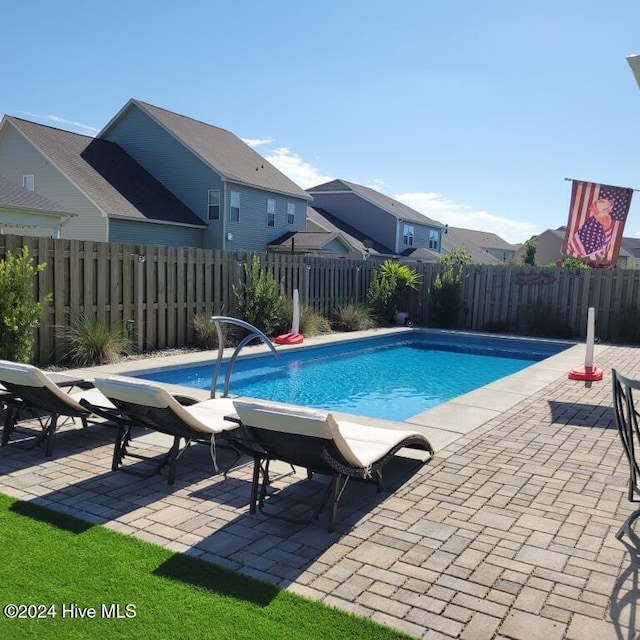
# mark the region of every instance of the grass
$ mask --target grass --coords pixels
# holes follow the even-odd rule
[[[0,604],[43,605],[43,619],[11,619],[0,615],[0,637],[16,639],[81,638],[85,640],[108,638],[152,638],[156,640],[183,638],[215,639],[342,640],[346,638],[366,638],[370,640],[389,640],[409,637],[400,632],[304,598],[267,584],[199,560],[27,502],[17,501],[0,494],[0,532],[5,544],[0,565]],[[90,608],[97,610],[95,619],[79,618],[79,612]],[[119,605],[120,618],[105,615],[119,613],[112,605]],[[80,607],[71,614],[72,603]]]

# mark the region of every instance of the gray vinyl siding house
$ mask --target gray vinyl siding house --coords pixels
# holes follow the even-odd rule
[[[62,206],[67,210],[83,213],[69,220],[61,232],[61,237],[72,237],[80,240],[107,241],[107,224],[100,211],[87,195],[78,190],[72,181],[54,164],[47,159],[39,149],[32,144],[19,127],[13,125],[15,121],[0,128],[0,175],[22,186],[24,176],[33,176],[35,193]]]
[[[196,214],[207,227],[202,240],[202,248],[230,250],[264,250],[268,244],[288,231],[305,230],[305,213],[309,195],[232,133],[223,129],[132,99],[100,133],[100,137],[116,143]],[[218,219],[209,219],[209,195],[211,191],[219,192],[220,208]],[[232,212],[232,197],[240,202],[238,215]],[[289,222],[288,210],[293,212],[293,222]],[[268,201],[272,201],[270,212]]]
[[[373,189],[343,180],[334,180],[307,190],[313,198],[312,208],[324,210],[354,228],[367,235],[370,240],[389,248],[392,254],[400,255],[419,248],[431,249],[439,254],[441,247],[441,239],[444,225]]]
[[[231,132],[136,100],[130,100],[95,138],[7,116],[0,122],[0,175],[22,185],[23,176],[33,176],[33,191],[77,214],[62,230],[62,238],[133,244],[157,244],[211,249],[264,251],[271,242],[287,233],[306,229],[306,207],[312,197]]]

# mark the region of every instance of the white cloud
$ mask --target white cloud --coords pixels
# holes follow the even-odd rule
[[[259,146],[273,143],[275,140],[272,138],[240,138],[244,143],[253,148]]]
[[[473,207],[455,202],[438,193],[428,192],[406,192],[392,197],[433,219],[453,227],[459,227],[495,233],[507,241],[513,243],[520,243],[541,231],[534,224],[505,218]],[[269,162],[304,189],[309,188],[333,180],[331,176],[325,175],[316,167],[286,147],[278,147],[267,153],[262,154]],[[381,192],[385,191],[385,181],[378,179],[364,181],[354,180],[354,181]],[[243,138],[244,142],[253,147],[273,143],[273,138]]]
[[[493,232],[510,243],[521,243],[533,235],[541,232],[534,224],[505,218],[485,211],[476,209],[468,205],[460,204],[446,198],[440,194],[431,192],[399,193],[394,198],[431,218],[449,226]]]
[[[311,164],[303,160],[295,153],[284,147],[278,147],[264,157],[267,160],[286,175],[297,184],[304,189],[308,188],[333,180],[333,177],[321,174],[321,171]]]
[[[78,122],[66,119],[56,115],[49,114],[45,115],[22,111],[22,113],[31,117],[35,117],[44,120],[52,121],[58,124],[70,125],[75,128],[83,130],[83,132],[92,135],[96,134],[101,130],[97,128]]]

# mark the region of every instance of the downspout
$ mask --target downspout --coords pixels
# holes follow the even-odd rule
[[[226,232],[227,210],[227,183],[225,179],[222,183],[222,209],[221,213],[222,217],[222,251],[226,250]]]

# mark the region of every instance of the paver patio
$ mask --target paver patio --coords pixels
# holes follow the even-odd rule
[[[484,423],[456,430],[456,404],[415,418],[438,442],[435,459],[425,465],[399,458],[390,466],[385,493],[379,494],[369,485],[349,484],[339,514],[336,533],[328,534],[324,517],[306,527],[247,513],[252,464],[245,460],[225,478],[213,471],[207,447],[190,447],[181,458],[175,485],[167,486],[165,474],[145,478],[110,470],[113,431],[105,426],[59,432],[53,459],[46,459],[41,450],[25,450],[13,444],[0,449],[0,491],[18,498],[33,501],[182,552],[194,555],[430,640],[592,640],[628,640],[640,638],[640,551],[615,539],[614,534],[633,507],[626,498],[627,467],[613,422],[610,370],[613,366],[627,375],[640,377],[640,348],[598,345],[595,363],[605,371],[604,381],[592,383],[570,381],[561,362],[554,375],[533,389],[518,393],[490,385],[488,397],[503,396],[491,412],[477,396],[470,396],[471,408],[458,406],[461,414],[478,404]],[[281,499],[302,494],[318,484],[286,475],[275,482]],[[161,453],[156,437],[146,436],[135,440],[150,453]],[[438,416],[442,416],[442,431],[438,432]]]

